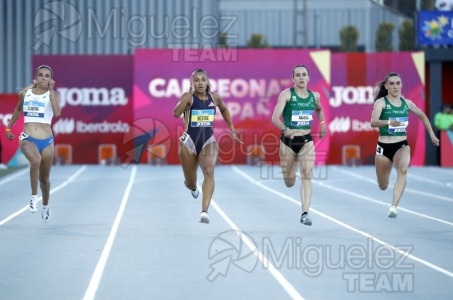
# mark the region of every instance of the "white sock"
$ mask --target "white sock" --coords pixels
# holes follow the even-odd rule
[[[48,209],[48,205],[43,205],[43,210],[47,210]]]
[[[31,199],[36,200],[38,197],[38,195],[31,195]]]

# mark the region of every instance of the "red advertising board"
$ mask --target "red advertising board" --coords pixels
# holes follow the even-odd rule
[[[451,130],[443,130],[439,132],[441,133],[441,135],[440,142],[441,140],[440,147],[441,147],[440,151],[441,159],[440,157],[440,162],[442,167],[453,167],[453,131]]]
[[[42,64],[49,65],[53,70],[54,78],[56,82],[56,88],[60,95],[60,103],[62,107],[61,117],[54,118],[52,127],[55,138],[55,145],[69,145],[72,149],[72,163],[97,163],[101,159],[110,159],[110,156],[116,156],[123,160],[126,154],[134,148],[132,140],[128,138],[129,128],[133,118],[132,104],[133,66],[133,56],[113,55],[90,56],[53,55],[33,56],[33,69]],[[102,150],[103,145],[111,145],[107,152]]]
[[[332,70],[331,95],[329,101],[331,112],[331,118],[328,126],[330,137],[330,146],[327,160],[327,164],[338,164],[342,163],[343,150],[345,145],[352,145],[359,146],[360,152],[360,164],[374,164],[374,160],[377,141],[379,134],[377,129],[371,128],[370,123],[373,106],[373,87],[390,72],[396,72],[402,76],[402,93],[404,97],[411,100],[423,111],[425,110],[424,75],[424,52],[393,52],[391,53],[356,53],[332,54]],[[409,114],[408,141],[411,148],[411,165],[423,165],[425,158],[425,129],[423,124],[414,113]]]
[[[372,95],[375,84],[391,71],[400,73],[403,83],[403,95],[424,111],[424,52],[374,53],[355,53],[333,54],[324,50],[272,49],[137,49],[134,56],[33,56],[33,67],[48,63],[53,69],[63,109],[61,118],[55,118],[52,126],[56,145],[69,145],[72,149],[72,163],[98,163],[100,159],[117,155],[123,163],[138,162],[146,163],[153,159],[162,159],[171,164],[178,164],[179,138],[184,129],[182,119],[174,119],[172,112],[180,95],[189,88],[189,78],[194,69],[202,68],[207,71],[213,91],[219,93],[228,107],[237,131],[245,145],[234,143],[219,111],[216,116],[215,134],[220,147],[219,163],[247,163],[247,154],[255,150],[249,148],[255,145],[262,146],[266,162],[278,162],[279,130],[272,125],[271,116],[280,92],[293,85],[291,70],[295,64],[306,64],[310,73],[309,89],[320,93],[329,132],[324,139],[318,140],[319,122],[315,120],[313,130],[316,146],[317,164],[341,164],[346,155],[359,155],[358,164],[373,164],[378,132],[369,126],[373,105]],[[407,137],[411,147],[412,165],[423,165],[425,153],[425,128],[415,115],[411,114]],[[2,105],[2,112],[11,113],[17,100],[15,95],[9,110]],[[3,162],[12,157],[3,150]]]
[[[16,106],[17,105],[19,92],[16,94],[0,94],[0,136],[1,160],[0,162],[4,164],[8,164],[13,166],[17,165],[18,154],[20,153],[19,147],[18,138],[23,129],[23,116],[20,117],[12,128],[12,132],[15,137],[12,141],[6,138],[5,129],[9,122]]]
[[[229,109],[236,129],[244,144],[233,143],[231,135],[218,111],[214,128],[216,137],[220,147],[219,159],[220,163],[245,163],[251,146],[260,144],[265,150],[265,158],[267,162],[278,162],[278,155],[280,130],[274,127],[270,120],[280,92],[286,88],[293,86],[292,69],[296,64],[306,64],[310,73],[309,88],[320,93],[326,117],[329,118],[328,98],[330,77],[330,52],[292,49],[137,49],[134,58],[134,113],[135,121],[147,125],[143,132],[153,133],[150,144],[163,146],[167,153],[167,163],[178,163],[179,138],[184,129],[182,119],[175,119],[172,112],[181,94],[189,89],[189,78],[195,69],[202,68],[207,71],[212,90],[221,96]],[[324,164],[329,145],[328,138],[318,141],[316,134],[319,130],[319,122],[315,121],[313,128],[314,138],[317,145],[317,164]]]

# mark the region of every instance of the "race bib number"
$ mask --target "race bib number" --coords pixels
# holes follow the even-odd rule
[[[204,110],[192,110],[191,123],[191,127],[213,127],[213,123],[215,114],[215,110],[213,109],[206,109]]]
[[[184,132],[180,138],[180,140],[183,144],[184,143],[187,141],[189,136],[187,132]]]
[[[404,133],[406,133],[406,129],[408,125],[408,117],[390,117],[389,120],[392,121],[396,121],[400,122],[400,124],[399,126],[395,126],[389,125],[389,134]]]
[[[292,112],[291,121],[291,125],[296,126],[311,126],[313,119],[313,110],[293,110]]]
[[[377,145],[376,151],[376,155],[383,155],[384,153],[384,149],[379,145]]]

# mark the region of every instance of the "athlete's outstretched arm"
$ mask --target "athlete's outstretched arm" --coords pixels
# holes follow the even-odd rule
[[[19,118],[23,112],[23,109],[24,99],[26,92],[26,88],[19,93],[19,100],[17,104],[10,120],[7,126],[10,130]],[[13,133],[9,130],[7,130],[6,133],[7,138],[11,140],[15,137],[14,136]]]
[[[55,81],[52,79],[50,79],[49,83],[50,99],[52,107],[53,112],[55,117],[59,117],[61,114],[61,107],[59,101],[59,94],[54,89],[55,85]]]
[[[213,94],[213,98],[221,113],[224,120],[229,128],[232,135],[235,140],[241,143],[243,143],[238,137],[236,132],[232,121],[231,116],[227,107],[220,96],[221,95],[215,94]]]
[[[320,129],[319,138],[323,138],[326,134],[326,124],[323,110],[320,99],[320,94],[317,92],[313,92],[315,99],[315,110],[317,117],[320,122]]]
[[[439,146],[439,140],[435,135],[428,117],[427,117],[425,113],[418,108],[411,100],[406,99],[406,102],[410,110],[411,111],[419,117],[419,118],[423,123],[430,136],[431,139],[434,145]]]

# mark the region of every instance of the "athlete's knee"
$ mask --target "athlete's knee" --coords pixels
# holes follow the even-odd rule
[[[30,157],[29,160],[31,169],[32,168],[39,168],[41,163],[41,161],[40,157]]]
[[[295,178],[285,178],[284,183],[285,181],[285,185],[288,187],[291,187],[295,185]]]
[[[379,188],[384,191],[388,188],[388,184],[379,184]]]
[[[214,178],[214,168],[209,168],[205,170],[204,175],[205,178]]]
[[[189,189],[193,191],[196,189],[196,183],[189,183],[186,181],[184,181],[184,185]]]
[[[307,179],[311,179],[312,174],[312,170],[311,168],[309,169],[303,169],[301,173],[301,179],[303,180]]]
[[[202,166],[203,173],[205,177],[214,177],[215,162],[211,163],[207,163]]]
[[[403,167],[398,167],[397,171],[398,175],[407,175],[408,169],[408,167],[406,166],[401,166]]]
[[[49,177],[40,177],[39,180],[41,186],[48,186],[50,185],[50,181]]]
[[[388,187],[388,182],[378,182],[379,186],[380,189],[382,190],[386,190]]]

